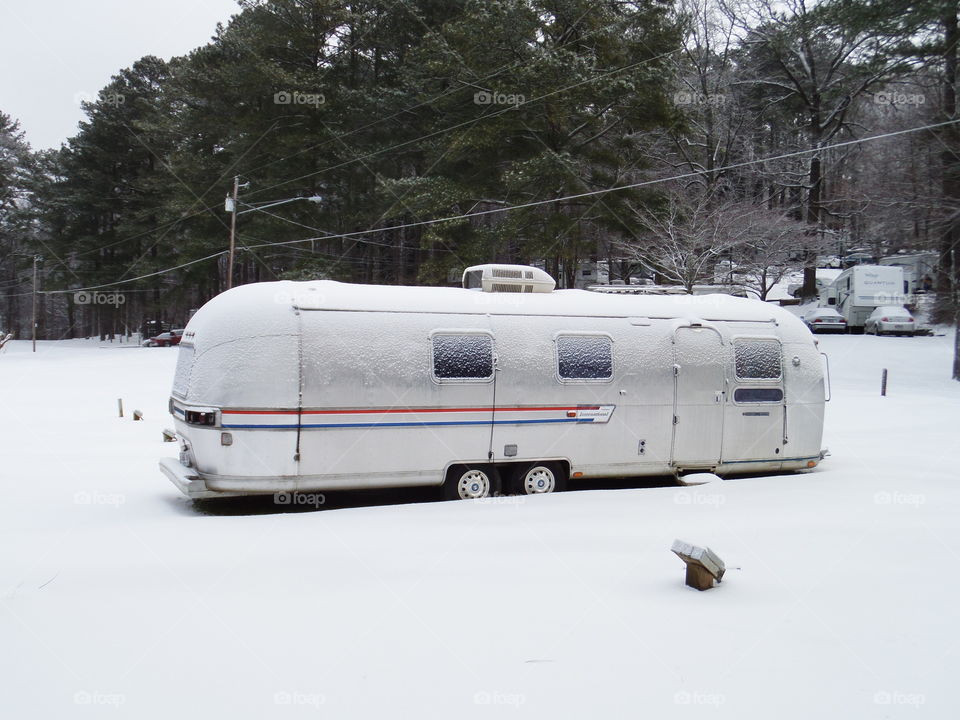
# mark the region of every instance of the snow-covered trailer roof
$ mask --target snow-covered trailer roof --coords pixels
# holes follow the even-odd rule
[[[324,280],[303,282],[284,281],[243,285],[225,292],[205,304],[187,324],[173,390],[175,396],[192,403],[218,405],[228,395],[235,406],[273,406],[296,407],[299,401],[301,352],[339,341],[337,336],[351,332],[348,322],[310,323],[309,328],[329,328],[328,338],[301,338],[300,311],[365,312],[420,315],[405,322],[418,333],[433,322],[431,316],[460,316],[456,327],[483,329],[485,316],[535,316],[674,320],[681,324],[700,322],[767,323],[783,341],[811,341],[809,330],[789,311],[761,301],[722,295],[688,296],[625,296],[600,294],[581,290],[563,290],[546,293],[490,293],[454,288],[357,285]],[[384,372],[390,372],[390,350],[384,353]],[[368,334],[352,342],[378,342]],[[395,318],[388,321],[393,328],[403,320]],[[451,327],[446,318],[438,326]]]

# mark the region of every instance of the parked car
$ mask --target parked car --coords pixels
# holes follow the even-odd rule
[[[864,332],[878,335],[887,334],[913,336],[916,332],[916,322],[908,310],[900,306],[881,306],[876,308],[870,316],[865,320]]]
[[[831,308],[816,308],[803,315],[803,321],[812,332],[847,332],[847,321],[840,313]]]
[[[144,340],[142,344],[145,347],[168,347],[178,345],[182,338],[184,329],[175,329],[168,332],[161,333],[153,337]]]

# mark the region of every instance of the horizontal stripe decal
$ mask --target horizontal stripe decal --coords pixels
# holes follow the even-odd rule
[[[396,422],[374,423],[305,423],[300,427],[304,429],[317,428],[361,428],[384,427],[420,427],[443,426],[482,426],[510,424],[594,423],[594,418],[548,418],[546,419],[520,420],[474,421]],[[270,425],[265,424],[223,424],[222,428],[237,429],[297,429],[297,424]]]
[[[419,413],[487,412],[494,412],[493,407],[483,407],[481,408],[393,408],[318,410],[223,410],[222,415],[299,415],[362,414]],[[562,411],[600,410],[602,406],[583,406],[561,407],[557,406],[547,407],[498,407],[495,412]]]
[[[293,409],[273,410],[221,410],[221,426],[225,429],[276,429],[379,428],[465,426],[577,423],[603,424],[609,422],[616,405],[585,405],[555,406],[483,407],[448,408],[442,407],[419,408],[403,407],[297,410]]]

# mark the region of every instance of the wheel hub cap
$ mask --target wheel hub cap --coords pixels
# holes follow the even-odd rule
[[[527,473],[524,480],[524,490],[526,494],[537,494],[553,492],[555,488],[555,479],[553,474],[548,468],[542,467],[537,467]]]
[[[470,471],[462,476],[458,483],[458,488],[459,494],[462,499],[468,499],[484,497],[489,494],[490,482],[485,473],[478,471]]]

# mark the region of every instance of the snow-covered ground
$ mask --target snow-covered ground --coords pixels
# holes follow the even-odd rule
[[[819,342],[830,355],[834,397],[828,408],[825,442],[833,455],[811,473],[731,480],[688,489],[641,481],[620,489],[587,490],[534,498],[442,503],[423,491],[332,497],[314,512],[246,500],[217,508],[189,504],[157,470],[157,457],[176,453],[160,440],[177,349],[145,349],[80,341],[10,345],[0,355],[3,412],[0,416],[0,713],[9,718],[121,717],[622,718],[788,718],[960,717],[957,606],[960,589],[960,383],[949,380],[953,337],[901,338],[826,336]],[[683,564],[668,550],[675,538],[711,546],[730,567],[720,587],[702,594],[683,585]],[[880,397],[880,372],[890,369],[888,397]],[[118,397],[124,398],[127,418],[117,418]],[[131,421],[133,409],[143,410],[144,422]]]

